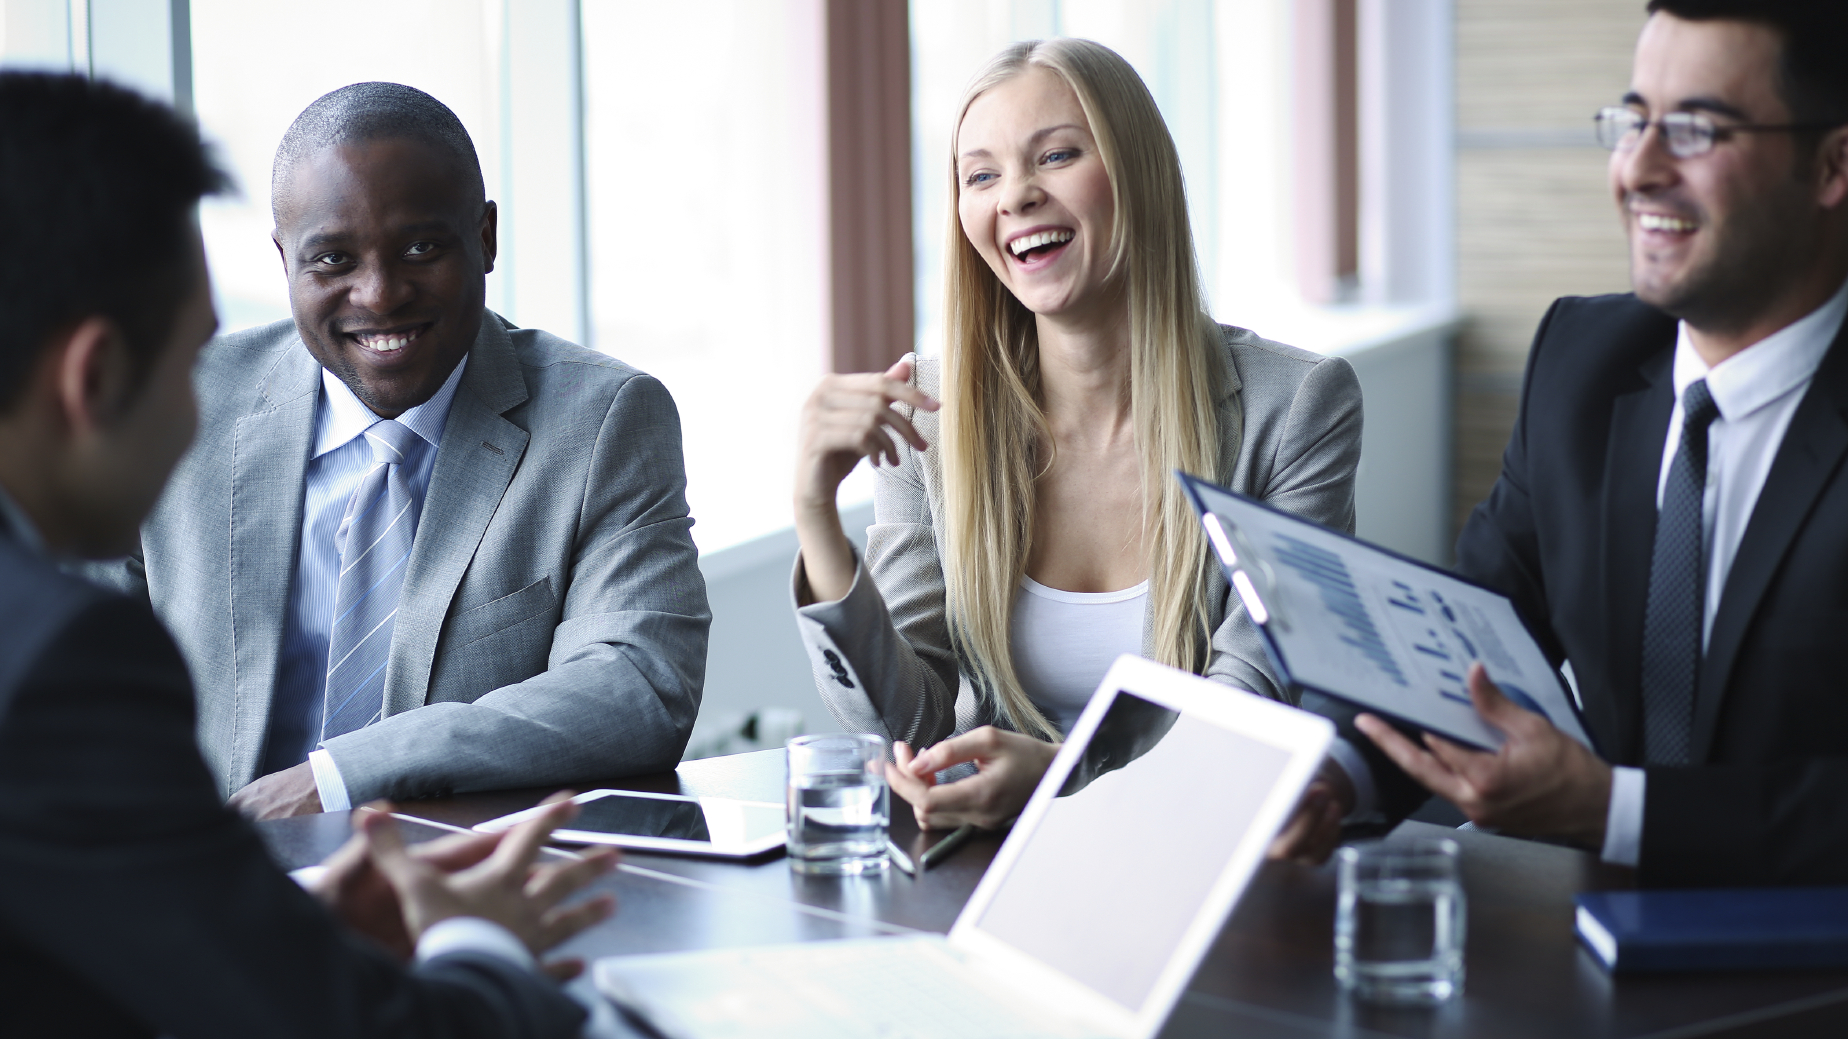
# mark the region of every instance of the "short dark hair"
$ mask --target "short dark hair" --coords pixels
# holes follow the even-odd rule
[[[1724,20],[1749,22],[1771,27],[1782,37],[1779,91],[1796,122],[1826,124],[1848,122],[1848,0],[1650,0],[1646,7],[1649,14],[1664,13],[1689,21]]]
[[[188,254],[195,207],[202,197],[229,189],[229,179],[208,154],[195,125],[166,106],[121,87],[69,74],[0,71],[0,315],[0,414],[10,411],[21,401],[30,375],[53,336],[87,318],[100,315],[116,322],[133,353],[137,380],[154,366],[193,279],[201,276]]]
[[[478,156],[472,140],[455,112],[431,95],[408,85],[388,82],[361,82],[342,87],[321,96],[300,113],[287,130],[276,153],[272,170],[272,208],[282,204],[284,183],[297,162],[332,145],[390,139],[411,139],[449,158],[464,181],[485,202],[485,188]]]

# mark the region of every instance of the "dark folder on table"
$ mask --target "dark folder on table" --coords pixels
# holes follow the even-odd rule
[[[1262,635],[1277,673],[1295,692],[1316,691],[1477,748],[1499,748],[1504,737],[1476,713],[1464,681],[1470,664],[1480,662],[1506,695],[1587,746],[1592,746],[1560,677],[1505,596],[1440,569],[1305,520],[1186,473],[1178,473],[1234,589]]]
[[[1580,937],[1609,971],[1626,972],[1825,968],[1848,966],[1848,887],[1709,889],[1586,892],[1577,896],[1577,930]]]

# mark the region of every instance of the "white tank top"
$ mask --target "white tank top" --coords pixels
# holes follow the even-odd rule
[[[1010,648],[1017,677],[1028,696],[1061,731],[1068,733],[1113,661],[1123,653],[1140,654],[1149,582],[1113,592],[1081,593],[1050,588],[1023,576],[1010,621]]]

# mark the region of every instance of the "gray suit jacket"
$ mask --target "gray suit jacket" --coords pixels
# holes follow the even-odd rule
[[[866,554],[845,597],[796,609],[797,621],[822,698],[841,727],[923,747],[984,724],[1003,724],[993,699],[960,664],[947,627],[938,517],[943,501],[937,453],[915,451],[900,441],[901,465],[875,471],[875,523],[868,531]],[[1354,529],[1354,479],[1361,447],[1362,405],[1358,381],[1348,362],[1271,342],[1243,329],[1222,326],[1228,378],[1218,407],[1222,468],[1217,481],[1285,510],[1345,532]],[[1205,675],[1280,700],[1284,698],[1256,630],[1229,589],[1217,560],[1208,556],[1211,651]],[[932,396],[938,392],[939,363],[927,359],[916,364],[914,381]],[[926,442],[937,441],[936,415],[904,408]],[[1150,723],[1157,738],[1172,719],[1162,713]],[[1143,653],[1151,656],[1149,620],[1145,617]],[[1140,750],[1124,747],[1120,756],[1133,757]],[[802,580],[799,557],[794,580]]]
[[[683,750],[700,703],[710,614],[690,530],[677,410],[661,383],[614,359],[486,314],[451,408],[406,571],[387,670],[382,721],[326,743],[355,803],[374,798],[564,783],[672,768]],[[200,748],[226,795],[254,779],[262,761],[296,559],[321,372],[289,321],[222,337],[208,346],[195,375],[202,414],[198,436],[142,532],[142,555],[92,575],[148,598],[182,648],[196,681]]]

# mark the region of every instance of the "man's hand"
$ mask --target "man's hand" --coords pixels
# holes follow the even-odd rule
[[[305,814],[319,813],[323,810],[311,765],[305,761],[295,766],[260,778],[235,793],[228,802],[230,806],[252,821],[282,818]]]
[[[615,902],[608,894],[567,906],[560,904],[618,862],[616,848],[603,848],[568,862],[534,866],[535,859],[552,830],[578,813],[567,794],[543,813],[503,834],[485,859],[452,873],[407,849],[386,805],[385,810],[357,813],[353,818],[372,860],[400,899],[406,931],[414,943],[429,927],[445,919],[462,916],[480,917],[506,927],[537,957],[590,926],[611,916]],[[582,970],[582,961],[570,960],[546,964],[553,977],[570,977]]]
[[[886,770],[892,789],[912,805],[921,829],[944,829],[969,824],[985,829],[996,829],[1019,815],[1061,746],[991,726],[984,726],[937,744],[914,756],[907,743],[894,743],[895,765]],[[936,772],[966,762],[975,762],[978,774],[955,783],[937,784]]]
[[[1355,724],[1407,773],[1438,795],[1451,801],[1479,826],[1519,835],[1559,837],[1594,850],[1603,845],[1612,781],[1611,767],[1543,717],[1509,702],[1478,663],[1469,672],[1468,685],[1475,708],[1484,719],[1507,737],[1496,753],[1472,751],[1427,732],[1422,749],[1376,716],[1361,714]]]
[[[1341,822],[1354,808],[1356,796],[1352,780],[1334,759],[1325,758],[1315,778],[1308,784],[1291,817],[1268,847],[1267,858],[1320,866],[1340,843]]]
[[[403,909],[395,889],[373,863],[365,836],[357,832],[323,864],[325,872],[307,889],[352,931],[367,936],[403,961],[410,960],[416,945],[405,925]],[[446,873],[477,865],[491,854],[505,836],[505,831],[492,834],[453,834],[410,847],[411,855]]]

